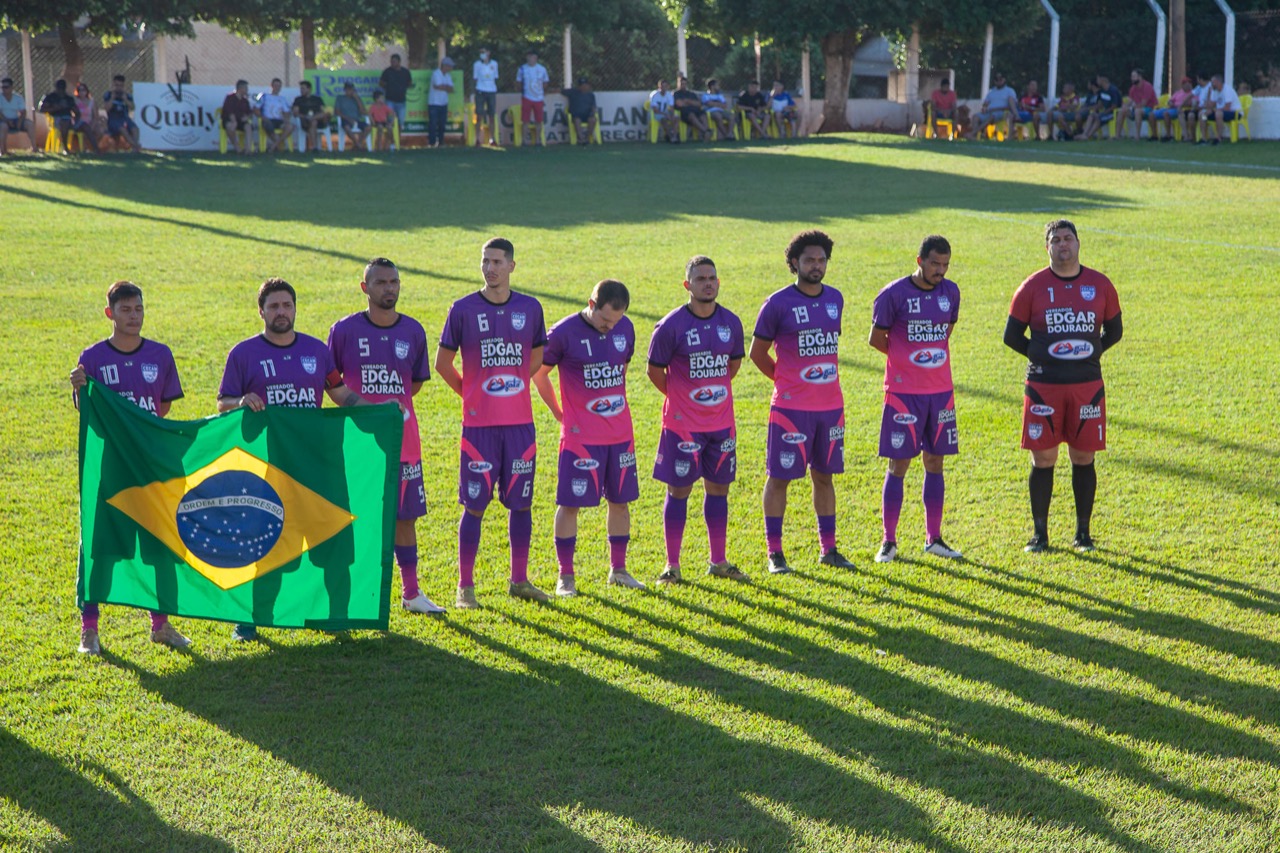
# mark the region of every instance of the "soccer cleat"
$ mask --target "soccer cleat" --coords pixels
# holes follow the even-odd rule
[[[246,642],[255,641],[259,638],[256,627],[252,625],[242,624],[237,624],[233,629],[232,636],[232,640],[238,642]]]
[[[820,559],[820,564],[840,568],[849,569],[854,568],[854,564],[842,555],[837,548],[834,547],[824,553]]]
[[[924,552],[932,555],[950,559],[962,559],[962,553],[954,549],[947,545],[941,537],[939,537],[924,545]]]
[[[624,569],[611,569],[608,575],[607,584],[612,585],[636,589],[643,589],[647,586],[636,579]]]
[[[882,544],[874,559],[878,563],[888,563],[894,561],[898,551],[896,542],[885,540]]]
[[[1073,540],[1072,547],[1076,550],[1082,552],[1091,552],[1097,549],[1088,533],[1078,532]]]
[[[547,602],[551,600],[551,596],[541,590],[528,581],[517,583],[509,581],[509,594],[511,597],[538,602]]]
[[[157,629],[151,631],[150,636],[151,642],[168,646],[175,649],[184,649],[193,644],[191,640],[178,632],[167,620]]]
[[[481,608],[475,594],[474,586],[459,586],[456,591],[455,604],[455,608],[472,610]]]
[[[562,575],[558,576],[555,592],[556,595],[562,597],[571,597],[576,596],[576,584],[574,575]]]
[[[95,629],[85,629],[82,630],[78,653],[88,655],[99,655],[101,651],[98,633]]]
[[[784,553],[780,551],[768,553],[768,572],[772,574],[782,574],[791,573],[793,570],[787,562]]]
[[[1041,553],[1049,549],[1047,535],[1036,534],[1030,539],[1023,550],[1028,553]]]
[[[736,566],[726,561],[719,563],[715,563],[708,566],[707,574],[714,577],[718,577],[738,581],[748,581],[749,577]]]
[[[658,577],[656,582],[661,585],[674,584],[678,584],[682,583],[681,570],[677,567],[668,566]]]
[[[446,608],[436,604],[423,594],[419,593],[417,596],[411,599],[401,599],[402,609],[414,613],[432,615],[442,615],[446,613]]]

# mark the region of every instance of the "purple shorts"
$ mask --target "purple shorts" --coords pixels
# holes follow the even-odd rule
[[[690,486],[701,478],[717,484],[730,484],[736,478],[736,432],[733,428],[704,432],[686,432],[663,428],[661,435],[653,475],[654,479],[676,487]]]
[[[952,391],[924,394],[902,394],[886,393],[881,427],[879,456],[893,459],[909,459],[919,455],[922,450],[934,455],[950,455],[958,453],[958,431]]]
[[[602,497],[611,503],[621,504],[630,503],[638,498],[639,492],[634,441],[630,441],[604,445],[592,445],[565,442],[562,438],[559,456],[559,471],[556,504],[569,507],[597,507]]]
[[[774,407],[770,411],[766,471],[769,477],[787,480],[802,479],[810,467],[821,473],[833,474],[842,473],[844,469],[844,409],[821,411],[802,411]]]
[[[483,511],[491,501],[496,486],[499,500],[507,509],[520,510],[531,508],[537,451],[535,428],[533,424],[495,427],[462,427],[459,491],[459,503],[472,510]]]
[[[401,473],[399,499],[397,515],[397,520],[410,520],[422,517],[426,514],[425,496],[421,460],[411,462],[401,462]]]

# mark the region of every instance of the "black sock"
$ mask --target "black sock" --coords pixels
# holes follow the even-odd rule
[[[1072,483],[1075,500],[1077,519],[1077,534],[1090,535],[1090,523],[1095,497],[1097,482],[1096,470],[1093,462],[1086,465],[1072,464]]]
[[[1054,467],[1048,467],[1042,468],[1033,466],[1028,481],[1031,508],[1036,535],[1047,537],[1047,522],[1053,489],[1054,477]]]

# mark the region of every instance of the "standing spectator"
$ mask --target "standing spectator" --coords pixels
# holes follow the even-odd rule
[[[60,79],[55,82],[54,90],[46,94],[41,100],[37,109],[47,116],[49,132],[57,134],[62,154],[69,154],[68,135],[74,125],[78,123],[80,115],[74,99],[67,91],[66,80]]]
[[[490,54],[488,48],[481,48],[478,59],[473,65],[473,77],[475,85],[474,105],[477,124],[487,128],[489,146],[496,144],[497,137],[495,120],[496,116],[496,98],[499,69],[498,62],[490,58]],[[477,127],[476,139],[478,144],[482,144],[483,138]]]
[[[701,106],[701,100],[698,94],[689,88],[689,82],[687,77],[680,75],[677,81],[678,88],[673,94],[674,106],[683,122],[699,132],[703,140],[708,140],[710,132],[704,111]]]
[[[525,132],[532,132],[531,141],[537,140],[537,132],[533,130],[535,120],[539,127],[544,123],[545,117],[544,109],[545,89],[550,80],[547,69],[538,62],[538,53],[531,49],[526,55],[526,63],[518,69],[516,80],[521,87],[522,94],[521,111],[521,121]]]
[[[248,97],[248,81],[241,79],[236,82],[234,91],[227,95],[221,108],[221,120],[226,133],[238,154],[245,155],[254,151],[251,139],[253,107]],[[243,141],[240,137],[243,132]]]
[[[1157,132],[1155,118],[1153,114],[1159,104],[1159,99],[1151,83],[1145,80],[1140,70],[1134,69],[1131,73],[1131,86],[1128,93],[1129,103],[1124,105],[1119,112],[1116,137],[1123,136],[1126,119],[1133,120],[1133,140],[1137,141],[1142,123],[1145,118],[1148,122],[1149,136],[1147,141],[1157,141]]]
[[[933,92],[930,97],[931,105],[931,113],[930,118],[934,139],[939,137],[937,122],[940,119],[951,121],[954,125],[956,119],[957,95],[951,87],[949,78],[943,78],[938,89]]]
[[[1200,114],[1200,137],[1199,144],[1205,144],[1207,137],[1207,124],[1210,118],[1214,119],[1215,135],[1211,143],[1217,146],[1224,136],[1224,122],[1235,121],[1240,109],[1239,97],[1233,87],[1225,85],[1222,75],[1214,75],[1211,79],[1210,89]]]
[[[367,112],[359,96],[353,83],[347,82],[344,86],[343,94],[335,97],[334,114],[339,122],[339,131],[348,135],[355,149],[365,148],[368,134]]]
[[[588,78],[582,76],[578,80],[576,89],[563,89],[561,94],[568,100],[567,110],[569,120],[573,123],[579,145],[588,145],[593,137],[599,121],[596,100]]]
[[[401,56],[393,53],[390,58],[390,65],[381,74],[378,86],[383,90],[388,107],[394,112],[402,131],[406,120],[407,91],[414,87],[410,71],[401,65]]]
[[[391,139],[391,123],[395,114],[385,100],[384,92],[380,89],[374,89],[373,94],[373,102],[369,108],[369,115],[371,131],[373,135],[373,146],[375,150],[386,151],[390,149]]]
[[[432,74],[430,91],[428,98],[428,146],[437,149],[443,142],[448,113],[449,98],[454,89],[451,73],[455,63],[449,56],[441,58],[439,66]]]
[[[794,137],[798,135],[798,124],[796,104],[791,95],[786,91],[783,82],[775,79],[770,96],[770,104],[773,121],[781,138],[787,136]]]
[[[678,143],[678,117],[674,108],[674,98],[665,79],[660,79],[657,83],[657,88],[649,94],[648,102],[653,118],[659,122],[668,143]]]
[[[1040,141],[1040,130],[1041,114],[1044,110],[1045,104],[1044,98],[1038,93],[1038,82],[1034,80],[1028,82],[1026,91],[1019,103],[1019,108],[1017,116],[1019,122],[1031,122],[1033,126],[1033,140]]]
[[[974,138],[980,138],[987,127],[1000,122],[1006,122],[1006,138],[1009,134],[1008,124],[1012,115],[1018,110],[1018,96],[1014,89],[1007,85],[1004,74],[996,72],[994,76],[994,87],[989,90],[980,107],[980,111],[975,118],[973,130]]]
[[[107,135],[118,141],[122,139],[128,143],[134,153],[140,153],[139,136],[139,128],[129,115],[134,106],[134,101],[131,95],[125,91],[125,76],[117,73],[113,78],[111,87],[105,95],[103,105],[107,113]]]
[[[292,107],[292,113],[298,120],[301,127],[306,133],[308,150],[314,152],[317,147],[317,132],[322,127],[327,127],[330,121],[328,113],[322,98],[312,93],[312,84],[305,80],[300,82],[300,94],[294,101]]]
[[[737,106],[740,113],[746,117],[750,127],[761,139],[766,138],[768,134],[767,127],[768,113],[766,109],[767,99],[760,89],[758,81],[750,80],[745,89],[737,95]]]
[[[87,150],[97,153],[98,149],[98,135],[97,118],[95,102],[87,85],[82,82],[77,85],[75,95],[76,106],[79,111],[79,118],[72,130],[78,133],[83,133],[88,141]]]
[[[701,95],[701,102],[710,123],[715,123],[717,136],[720,139],[731,139],[733,135],[732,130],[732,115],[728,109],[728,102],[725,96],[720,92],[718,80],[714,78],[710,78],[706,81],[707,91]]]
[[[1183,115],[1187,105],[1193,98],[1193,89],[1191,77],[1183,77],[1179,88],[1170,95],[1167,107],[1154,110],[1153,119],[1164,121],[1165,132],[1161,137],[1162,142],[1174,141],[1173,128],[1174,121],[1177,120],[1184,137],[1193,133],[1183,121]]]
[[[1050,121],[1050,139],[1053,139],[1053,125],[1058,126],[1057,139],[1061,141],[1069,141],[1074,135],[1075,131],[1078,127],[1078,120],[1081,114],[1081,103],[1073,83],[1067,81],[1063,86],[1063,93],[1053,110],[1049,113]]]
[[[293,131],[291,104],[281,93],[282,81],[278,78],[273,78],[270,91],[261,94],[258,99],[258,111],[261,117],[265,134],[265,144],[264,153],[278,152]]]
[[[0,157],[7,153],[6,142],[8,133],[26,133],[32,153],[35,153],[34,132],[26,111],[25,99],[19,94],[13,91],[13,80],[5,76],[0,82]]]

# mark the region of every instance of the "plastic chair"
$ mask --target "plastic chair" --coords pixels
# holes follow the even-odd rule
[[[390,150],[394,151],[398,151],[400,147],[400,129],[398,115],[393,112],[390,118],[390,126],[388,129],[391,134]],[[377,149],[374,142],[375,130],[371,124],[368,135],[366,138],[367,151],[373,152]]]
[[[601,128],[602,124],[602,111],[598,107],[596,115],[597,120],[589,144],[592,142],[599,145],[603,145]],[[576,122],[572,116],[566,114],[569,130],[570,144],[577,145],[578,141]]]
[[[1242,126],[1248,141],[1252,139],[1248,121],[1248,115],[1252,105],[1253,98],[1252,94],[1239,95],[1240,109],[1236,114],[1236,118],[1227,123],[1230,128],[1231,139],[1233,143],[1239,141],[1239,132]]]
[[[222,109],[220,107],[215,110],[215,115],[219,130],[219,149],[221,154],[226,154],[229,144],[229,139],[226,132],[226,128],[222,120]],[[256,136],[253,132],[254,123],[251,119],[249,131],[240,130],[236,131],[239,134],[244,134],[244,139],[245,147],[253,150]]]
[[[925,115],[924,138],[930,139],[935,137],[934,128],[935,123],[933,119],[933,104],[931,100],[925,102]],[[950,141],[954,141],[956,135],[953,119],[938,119],[936,123],[939,133],[945,130],[946,138]]]
[[[524,127],[521,114],[521,104],[512,104],[507,110],[511,121],[515,147],[522,147],[525,143]],[[540,123],[537,128],[539,137],[538,144],[542,146],[546,146],[546,130],[545,123]]]
[[[61,149],[60,142],[63,134],[56,129],[55,120],[50,116],[44,113],[47,127],[47,132],[43,149],[47,153],[58,153]],[[84,132],[70,129],[66,133],[68,150],[78,150],[82,152],[86,151],[86,141]]]
[[[267,133],[265,121],[261,121],[257,123],[258,127],[258,146],[259,150],[265,152],[266,148]],[[296,151],[295,143],[296,133],[290,133],[288,137],[283,139],[286,149],[290,151]]]

